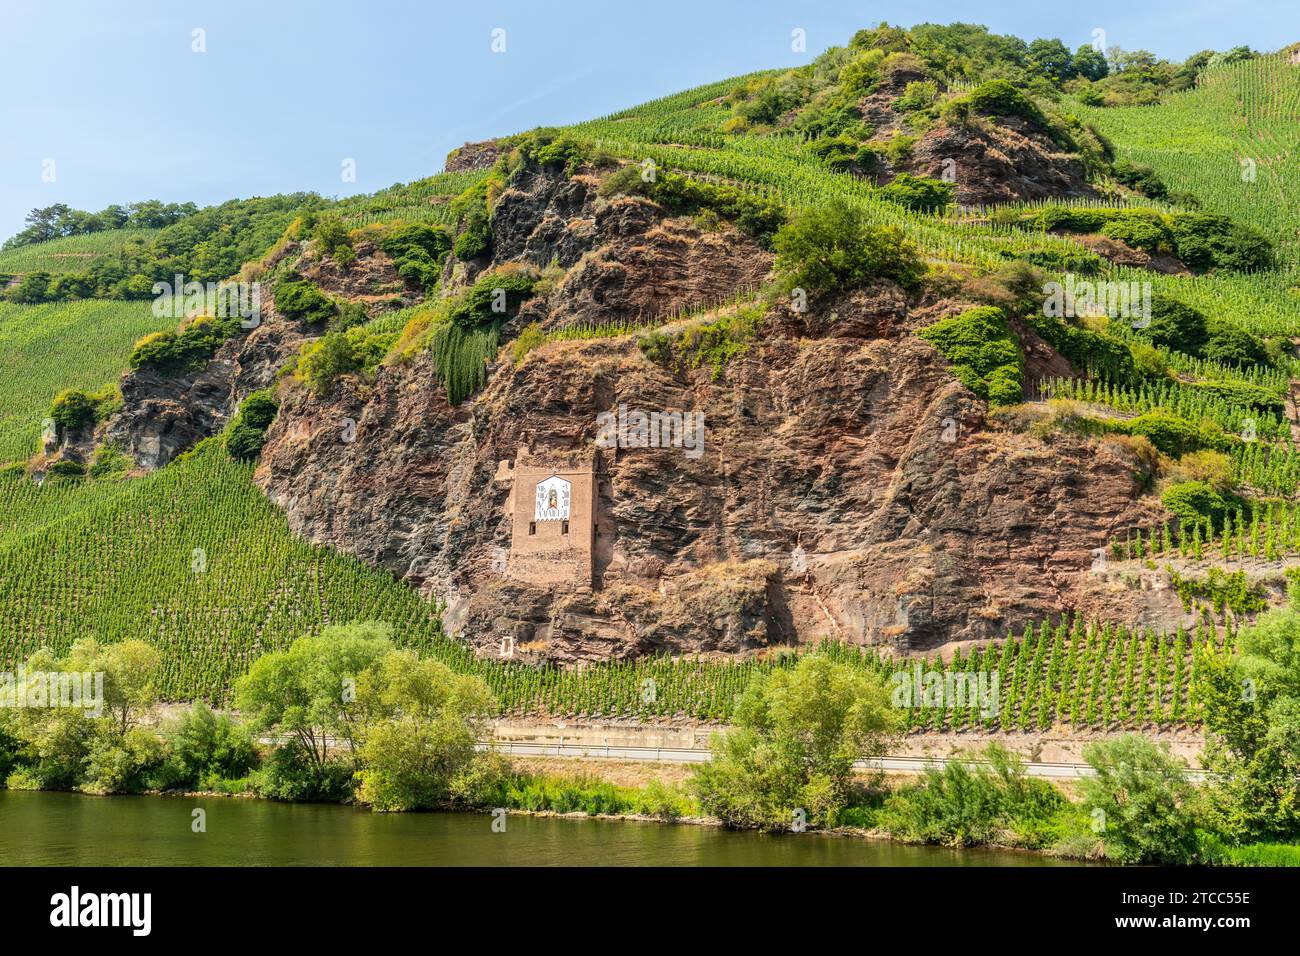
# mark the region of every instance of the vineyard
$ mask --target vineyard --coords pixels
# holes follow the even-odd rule
[[[133,240],[147,241],[158,231],[151,229],[117,229],[66,237],[7,250],[0,251],[0,274],[22,274],[37,271],[56,273],[83,271],[97,257],[115,255]]]
[[[0,303],[0,464],[34,455],[43,423],[54,396],[67,387],[93,391],[116,380],[125,367],[134,341],[147,334],[175,326],[175,319],[153,317],[150,302],[92,300],[73,303],[30,306]]]
[[[0,664],[11,664],[43,644],[62,652],[78,637],[145,638],[163,651],[162,696],[221,700],[254,658],[332,623],[375,619],[393,624],[398,641],[486,679],[508,714],[727,720],[741,691],[756,673],[793,663],[793,651],[749,661],[647,659],[567,670],[480,659],[441,632],[437,607],[386,574],[292,535],[283,516],[250,482],[251,465],[233,463],[213,441],[157,472],[132,481],[50,479],[42,485],[0,473]],[[1286,186],[1300,136],[1300,71],[1268,57],[1207,72],[1198,88],[1154,107],[1093,109],[1069,105],[1115,141],[1119,155],[1154,167],[1173,189],[1194,191],[1209,210],[1244,217],[1279,241],[1284,269],[1276,273],[1169,276],[1096,264],[1117,282],[1148,282],[1214,317],[1263,334],[1300,335],[1295,284],[1300,267],[1300,211]],[[997,706],[911,706],[910,729],[1031,731],[1059,725],[1098,730],[1192,726],[1200,720],[1194,680],[1205,654],[1223,653],[1234,640],[1222,605],[1247,598],[1208,595],[1222,622],[1205,615],[1193,631],[1155,634],[1114,624],[1045,623],[948,661],[918,660],[923,670],[976,675],[999,690]],[[865,180],[828,168],[798,135],[730,136],[718,132],[729,111],[719,98],[757,74],[701,87],[569,128],[570,134],[615,157],[730,185],[799,210],[842,199],[874,224],[896,226],[931,260],[991,269],[1017,256],[1063,265],[1094,255],[1074,238],[1023,229],[976,209],[945,217],[917,212],[889,200]],[[0,305],[0,464],[32,454],[52,397],[65,388],[98,389],[121,374],[135,339],[174,324],[152,316],[149,304],[98,300],[38,306]],[[1136,388],[1105,378],[1041,382],[1044,393],[1134,416],[1162,410],[1239,435],[1249,420],[1251,437],[1231,447],[1233,475],[1240,484],[1267,495],[1294,496],[1300,488],[1300,460],[1280,407],[1289,385],[1287,368],[1234,367],[1158,348],[1158,357],[1182,379]],[[1202,524],[1133,529],[1115,539],[1110,556],[1118,561],[1172,559],[1265,562],[1300,553],[1300,504],[1274,501],[1228,511]],[[452,200],[488,173],[449,173],[328,204],[349,227],[404,221],[452,224]],[[150,231],[98,232],[0,253],[0,272],[69,271]],[[827,644],[825,652],[892,679],[900,664],[869,652]],[[567,340],[633,334],[644,326],[628,323],[555,329],[546,339]],[[729,299],[656,318],[655,324],[679,321],[750,298],[748,288]],[[372,321],[370,331],[397,335],[414,309]],[[1190,607],[1207,597],[1191,579],[1176,580]],[[494,334],[475,358],[476,372],[498,345]]]

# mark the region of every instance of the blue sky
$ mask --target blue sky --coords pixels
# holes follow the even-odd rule
[[[17,232],[28,209],[61,201],[85,210],[147,198],[208,204],[230,198],[302,190],[337,196],[369,191],[438,172],[447,151],[466,141],[585,119],[702,83],[762,68],[795,65],[883,19],[898,24],[963,21],[1026,37],[1060,37],[1072,48],[1090,41],[1095,27],[1105,29],[1108,43],[1180,59],[1193,51],[1244,44],[1271,50],[1300,39],[1300,7],[1295,0],[1105,0],[1065,5],[1032,0],[918,0],[884,3],[658,0],[481,3],[385,0],[247,2],[0,0],[0,130],[0,238]],[[807,31],[808,54],[793,54],[789,37],[796,26]],[[505,53],[491,52],[493,29],[505,29]],[[356,160],[356,182],[340,178],[344,159]],[[194,29],[204,30],[206,53],[192,52]],[[42,181],[43,162],[54,159],[54,182]]]

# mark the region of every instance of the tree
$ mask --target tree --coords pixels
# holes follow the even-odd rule
[[[361,749],[358,799],[380,810],[405,810],[433,807],[449,799],[457,789],[457,781],[477,760],[476,742],[486,731],[485,722],[497,705],[486,684],[480,678],[457,674],[439,661],[418,658],[414,651],[395,651],[384,656],[360,677],[357,695],[365,715],[367,734]]]
[[[1072,57],[1067,47],[1058,39],[1036,39],[1029,44],[1027,57],[1030,68],[1035,70],[1057,83],[1061,83],[1073,77],[1076,73]]]
[[[62,666],[69,671],[104,675],[104,706],[115,733],[120,738],[133,728],[157,700],[156,676],[161,663],[161,656],[157,649],[139,640],[130,640],[103,646],[93,639],[85,638],[74,643]]]
[[[906,287],[914,286],[924,272],[924,266],[914,248],[896,227],[875,227],[870,225],[860,210],[842,201],[807,210],[778,231],[774,241],[777,269],[787,289],[801,288],[811,295],[831,295],[859,287],[875,278],[891,279]]]
[[[901,711],[892,706],[888,690],[879,676],[820,655],[809,655],[791,670],[778,670],[754,677],[739,701],[731,731],[712,740],[713,760],[695,769],[692,784],[705,810],[721,818],[726,825],[770,829],[790,828],[796,810],[802,810],[809,823],[825,823],[833,813],[845,805],[850,794],[851,768],[855,760],[882,755],[902,726]]]
[[[215,780],[241,777],[251,769],[256,760],[256,751],[252,737],[244,726],[237,724],[224,714],[218,716],[202,701],[197,701],[181,715],[169,732],[168,784],[172,786],[210,786]]]
[[[1265,613],[1238,633],[1239,654],[1230,657],[1206,651],[1197,666],[1197,693],[1203,703],[1207,736],[1204,764],[1218,774],[1206,787],[1206,820],[1229,843],[1295,839],[1300,833],[1300,614],[1295,611],[1294,606]]]
[[[298,638],[287,651],[267,653],[254,662],[247,675],[236,682],[235,693],[238,706],[254,729],[290,736],[306,758],[315,776],[324,777],[332,737],[345,740],[354,760],[364,729],[356,689],[361,673],[392,649],[391,628],[384,624],[369,622],[327,626],[320,635]]]
[[[1079,786],[1090,824],[1108,859],[1123,863],[1184,863],[1191,859],[1197,847],[1191,806],[1194,790],[1186,778],[1186,763],[1170,754],[1167,743],[1160,746],[1140,735],[1129,734],[1106,741],[1090,743],[1083,747],[1084,760],[1096,771],[1096,776],[1081,779]]]
[[[1077,74],[1091,81],[1097,81],[1107,76],[1109,72],[1109,66],[1106,55],[1092,46],[1086,44],[1079,47],[1073,56],[1072,65]]]

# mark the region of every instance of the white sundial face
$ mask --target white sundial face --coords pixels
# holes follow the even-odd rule
[[[545,521],[568,520],[570,516],[571,482],[557,476],[553,476],[537,484],[536,488],[535,521]]]

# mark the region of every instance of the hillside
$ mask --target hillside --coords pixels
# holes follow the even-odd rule
[[[747,673],[825,638],[893,654],[956,655],[960,668],[1000,670],[1017,697],[1000,726],[1168,724],[1195,719],[1185,686],[1196,660],[1191,633],[1223,640],[1238,620],[1281,598],[1299,541],[1291,337],[1296,336],[1296,203],[1281,166],[1295,139],[1297,69],[1275,56],[1205,69],[1193,88],[1144,107],[1087,107],[1075,92],[943,71],[924,37],[866,31],[806,69],[734,78],[570,127],[466,146],[439,176],[353,200],[277,197],[199,211],[127,247],[112,232],[70,237],[0,252],[0,271],[61,273],[70,255],[105,253],[92,288],[108,291],[207,254],[198,276],[263,283],[259,326],[153,318],[146,304],[97,300],[0,307],[0,457],[23,462],[7,474],[0,643],[5,661],[88,632],[111,639],[139,632],[165,649],[167,695],[219,697],[252,657],[332,620],[388,619],[404,641],[486,676],[510,709],[725,717]],[[590,587],[512,574],[511,471],[536,457],[538,467],[590,469],[595,492]],[[603,447],[596,440],[601,413],[623,408],[703,414],[704,448]],[[1043,304],[1051,283],[1147,284],[1154,322],[1087,309],[1052,315]],[[93,392],[122,372],[116,397],[55,405],[59,437],[38,449],[40,422],[64,388]],[[835,254],[858,264],[828,279],[806,247],[837,238]],[[636,695],[646,674],[663,690],[653,703]],[[708,658],[674,667],[656,656]]]

